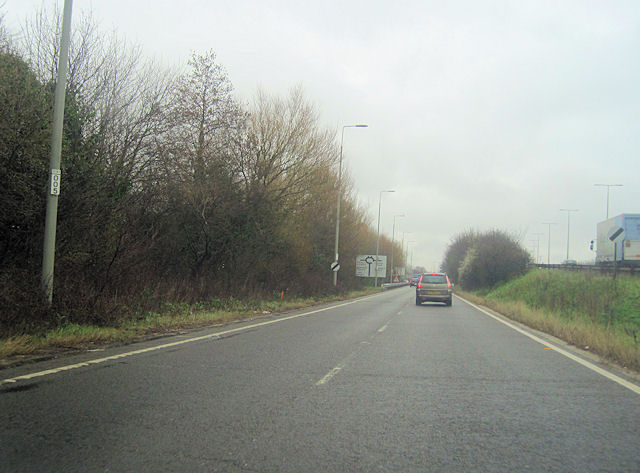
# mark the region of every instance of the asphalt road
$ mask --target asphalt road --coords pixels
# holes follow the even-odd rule
[[[0,371],[0,471],[21,472],[71,471],[148,472],[166,471],[211,472],[485,471],[490,472],[551,471],[555,472],[640,471],[640,391],[624,386],[561,354],[552,344],[536,341],[455,298],[452,308],[437,304],[415,307],[413,289],[402,288],[352,302],[325,306],[313,313],[297,312],[165,339]]]

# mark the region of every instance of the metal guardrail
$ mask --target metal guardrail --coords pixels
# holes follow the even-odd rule
[[[640,267],[634,266],[619,266],[611,265],[567,264],[534,264],[532,267],[543,269],[564,270],[569,271],[592,272],[596,272],[604,274],[613,274],[614,272],[623,273],[635,276],[640,276]]]
[[[381,285],[381,286],[383,290],[392,289],[399,287],[407,286],[410,284],[407,282],[402,282],[398,283],[385,283]]]

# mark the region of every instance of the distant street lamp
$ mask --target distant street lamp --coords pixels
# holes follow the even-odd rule
[[[335,240],[334,253],[335,257],[334,261],[337,265],[339,259],[338,249],[339,239],[340,207],[341,203],[342,183],[342,171],[343,149],[344,132],[345,128],[356,127],[364,128],[369,126],[365,124],[357,124],[355,125],[346,125],[342,127],[341,143],[340,150],[339,166],[338,187],[336,219]],[[337,271],[333,271],[333,285],[337,287]]]
[[[401,246],[402,255],[404,256],[404,266],[405,278],[406,276],[406,264],[407,260],[405,252],[404,243],[405,235],[409,234],[409,235],[413,233],[414,232],[403,232],[403,234]]]
[[[594,184],[594,186],[598,186],[607,187],[607,192],[606,211],[606,217],[608,220],[609,216],[609,191],[610,187],[621,187],[624,185],[620,184]]]
[[[377,233],[376,249],[375,276],[375,282],[374,284],[377,288],[378,276],[378,266],[379,250],[380,228],[381,204],[382,193],[392,193],[396,190],[381,190],[379,194],[379,210],[378,214]]]
[[[579,209],[560,209],[560,211],[566,211],[567,213],[567,248],[566,259],[568,262],[569,258],[569,245],[570,225],[570,213],[579,211]]]
[[[414,240],[409,240],[411,241],[407,241],[407,247],[406,249],[407,253],[407,257],[409,253],[409,245],[417,242]],[[412,253],[411,255],[411,262],[409,266],[411,270],[411,271],[413,275],[412,258]],[[407,260],[408,262],[408,257]],[[405,271],[406,273],[406,268]]]
[[[542,233],[532,233],[532,235],[536,236],[536,259],[535,263],[538,264],[539,262],[539,250],[540,236],[544,234]]]
[[[548,225],[548,245],[547,252],[548,254],[547,265],[550,265],[550,231],[551,225],[555,225],[558,223],[554,222],[544,222],[541,224],[546,225]]]
[[[392,235],[391,256],[391,267],[390,278],[390,282],[393,282],[394,257],[394,248],[395,226],[395,221],[396,217],[405,217],[405,214],[397,214],[393,216],[393,226]]]

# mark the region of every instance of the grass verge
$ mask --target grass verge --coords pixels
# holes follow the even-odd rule
[[[261,316],[286,312],[325,303],[355,298],[380,292],[376,287],[360,291],[352,291],[345,295],[316,298],[262,301],[218,300],[205,304],[167,304],[161,312],[149,312],[141,314],[132,320],[126,320],[115,326],[103,327],[89,325],[65,324],[55,329],[29,334],[20,335],[0,340],[0,367],[12,365],[26,359],[54,355],[62,352],[84,350],[95,347],[129,343],[172,334],[186,330],[224,324],[229,322],[245,320]]]
[[[507,317],[533,328],[557,337],[569,343],[636,372],[640,372],[640,342],[638,335],[640,331],[640,280],[636,278],[620,278],[613,283],[610,277],[541,270],[531,272],[487,293],[474,293],[456,291],[462,296],[477,304],[486,306]]]

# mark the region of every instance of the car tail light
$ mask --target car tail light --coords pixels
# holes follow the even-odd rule
[[[448,289],[451,289],[451,284],[449,279],[447,275],[446,277],[447,281],[447,285]]]

